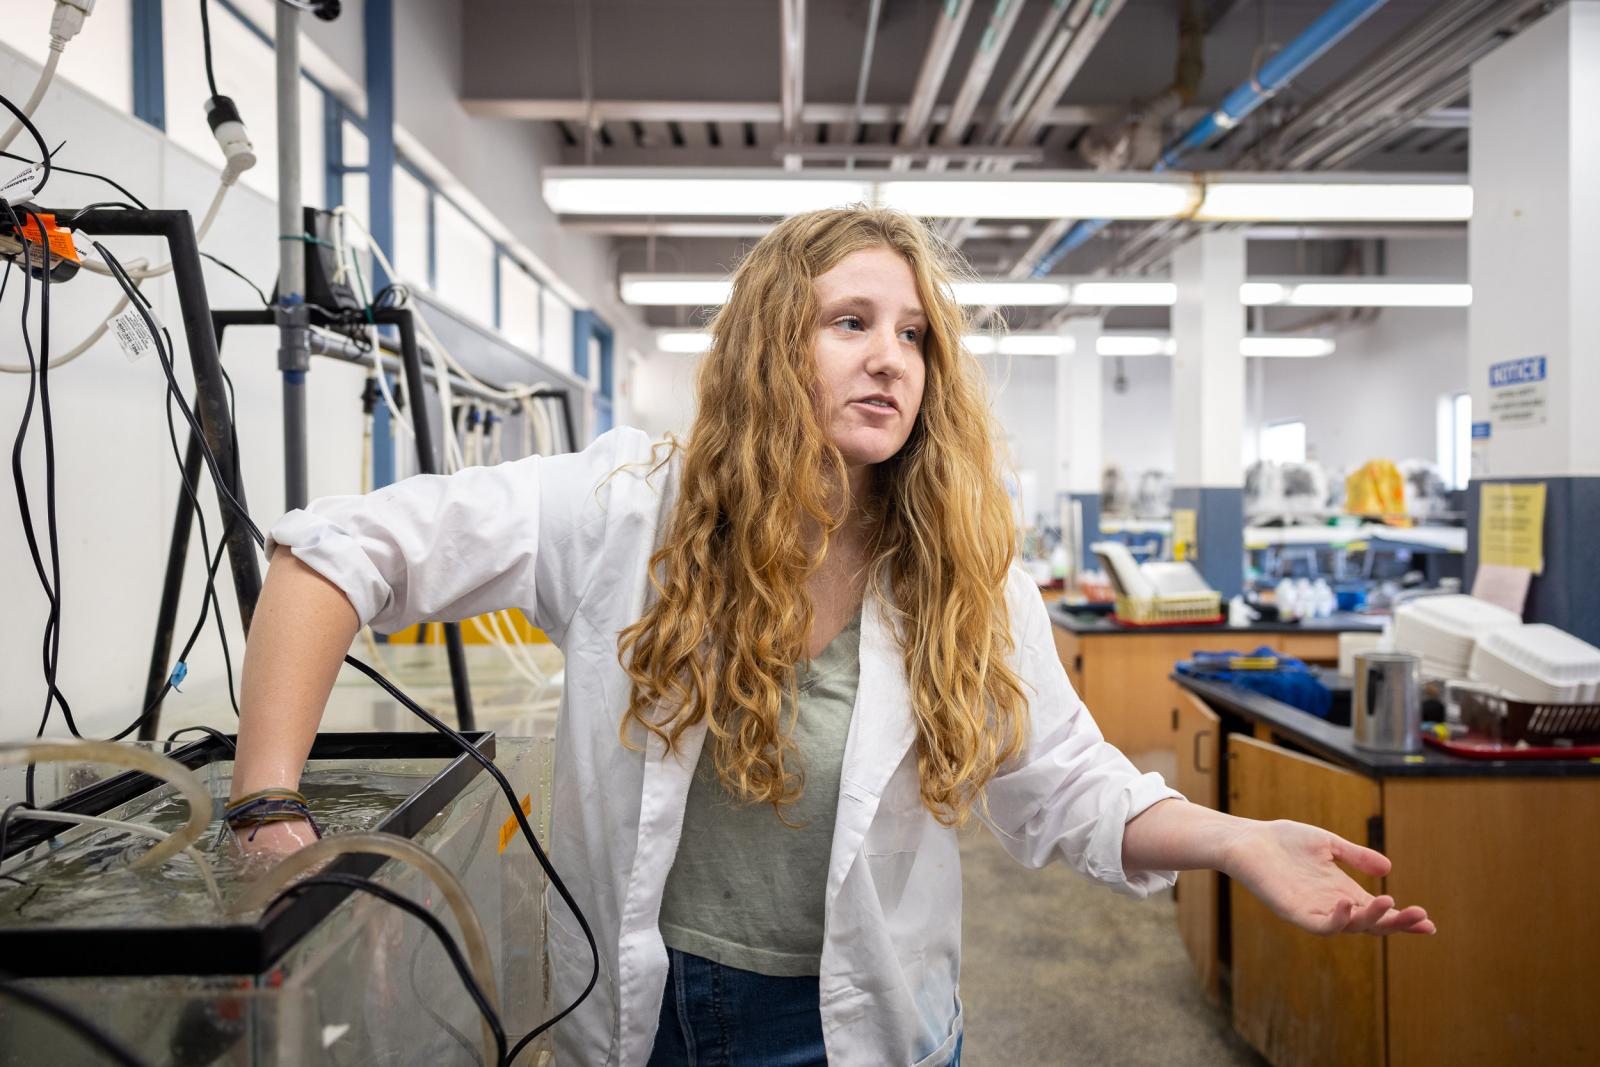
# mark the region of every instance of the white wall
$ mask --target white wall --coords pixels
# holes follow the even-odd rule
[[[77,360],[51,373],[63,594],[60,683],[85,733],[103,735],[132,721],[139,711],[179,481],[163,414],[164,380],[154,355],[130,365],[108,338]],[[216,186],[217,170],[138,121],[59,81],[35,116],[42,132],[69,138],[61,163],[110,173],[151,204],[202,211]],[[6,593],[0,631],[0,738],[32,735],[44,704],[39,648],[48,606],[31,564],[9,480],[0,503],[0,588]],[[231,331],[223,355],[238,391],[239,432],[248,503],[258,524],[266,526],[283,511],[280,379],[275,366],[276,338],[271,330]],[[308,405],[310,490],[315,497],[359,488],[361,369],[319,361],[312,374]],[[275,208],[264,196],[242,186],[232,191],[205,246],[265,286],[276,272]],[[70,347],[110,310],[121,292],[106,278],[84,274],[52,290],[51,341],[56,353]],[[217,701],[223,693],[220,648],[209,627],[189,658],[190,680],[168,702],[170,721],[182,720],[185,700]],[[20,277],[14,273],[0,312],[0,361],[22,363]],[[37,405],[23,463],[38,535],[44,536],[43,450]],[[173,327],[179,379],[189,391],[188,352],[170,280],[146,282],[160,318]],[[107,198],[103,185],[59,172],[50,180],[45,201],[62,207]],[[21,418],[29,384],[26,376],[0,375],[0,419],[8,440]],[[201,558],[197,535],[192,539],[185,594],[179,613],[179,644],[198,614]],[[207,286],[217,306],[249,306],[255,299],[237,280],[208,264]],[[0,86],[32,85],[38,67],[0,46]],[[104,238],[118,258],[162,256],[161,246],[148,239]],[[225,563],[218,586],[236,654],[243,648]],[[208,482],[201,489],[213,537],[221,531]],[[57,716],[51,733],[64,732]]]
[[[1320,359],[1274,359],[1266,361],[1264,421],[1306,420],[1308,454],[1333,471],[1357,467],[1371,458],[1436,460],[1436,414],[1438,397],[1468,389],[1468,311],[1464,309],[1384,309],[1372,324],[1338,333],[1336,354]],[[1463,280],[1466,274],[1465,241],[1426,239],[1390,242],[1387,273],[1395,277]]]
[[[1171,473],[1174,468],[1174,436],[1171,418],[1172,400],[1172,367],[1170,359],[1163,357],[1130,357],[1122,360],[1126,392],[1116,391],[1116,360],[1107,360],[1103,373],[1102,449],[1104,465],[1118,465],[1125,475],[1136,480],[1138,475],[1151,469]]]

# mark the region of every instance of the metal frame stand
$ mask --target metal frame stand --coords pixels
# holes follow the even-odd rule
[[[144,706],[154,704],[167,676],[193,511],[188,495],[179,493]],[[426,387],[413,314],[409,309],[382,309],[374,311],[376,324],[396,327],[399,334],[401,357],[407,376],[413,430],[416,437],[418,468],[424,474],[438,473],[438,461],[427,411]],[[459,623],[444,623],[444,636],[459,730],[477,729]],[[230,326],[278,326],[278,318],[273,307],[254,310],[221,310],[209,312],[213,329],[205,331],[213,353],[219,349],[225,330]],[[285,450],[287,455],[305,457],[304,423],[285,423]],[[185,475],[197,477],[201,451],[191,432],[185,457]],[[161,710],[158,703],[140,727],[139,738],[149,740],[156,738]],[[329,326],[332,322],[318,309],[311,309],[311,326]],[[252,595],[249,608],[253,611],[255,599]]]
[[[218,337],[213,328],[192,218],[188,211],[119,209],[76,212],[69,209],[40,209],[71,221],[71,229],[98,236],[155,236],[166,241],[196,387],[194,408],[224,484],[217,487],[219,509],[224,519],[224,538],[243,629],[248,633],[262,582],[255,546],[243,522],[237,522],[225,497],[230,494],[242,509],[248,508],[234,444],[234,431],[218,350]],[[152,664],[144,706],[148,707],[166,680],[177,607],[177,594],[187,550],[193,506],[188,493],[178,493],[178,522],[174,529],[156,637],[159,661]],[[202,450],[191,429],[183,468],[191,486],[198,484]],[[141,725],[139,737],[154,738],[160,708],[154,708]]]

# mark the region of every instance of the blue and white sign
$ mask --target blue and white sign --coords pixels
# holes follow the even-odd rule
[[[1471,438],[1474,440],[1485,440],[1490,438],[1491,434],[1491,423],[1487,421],[1471,423]]]
[[[1513,429],[1546,423],[1548,403],[1547,357],[1536,355],[1491,364],[1489,368],[1490,401],[1489,412],[1492,421]],[[1476,424],[1472,436],[1478,437]]]
[[[1495,388],[1545,381],[1547,362],[1545,356],[1535,356],[1492,364],[1489,369],[1490,387]]]

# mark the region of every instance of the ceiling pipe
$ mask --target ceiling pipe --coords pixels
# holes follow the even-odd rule
[[[1546,0],[1457,0],[1412,23],[1403,33],[1310,103],[1294,118],[1256,143],[1235,165],[1248,169],[1287,171],[1324,170],[1352,163],[1399,131],[1466,94],[1470,84],[1470,65],[1547,8]],[[1156,265],[1187,237],[1187,226],[1165,221],[1147,228],[1120,251],[1112,270],[1136,273]],[[1351,122],[1351,117],[1369,108],[1390,113],[1383,121],[1370,125]],[[1455,74],[1441,83],[1427,80],[1443,70]],[[1418,57],[1426,74],[1419,76]]]
[[[1200,0],[1180,0],[1178,46],[1173,83],[1169,87],[1120,120],[1098,125],[1087,131],[1079,145],[1079,154],[1096,169],[1112,171],[1141,170],[1150,167],[1160,155],[1164,133],[1172,119],[1194,99],[1204,74],[1204,49],[1206,30]]]
[[[1053,43],[1057,28],[1067,13],[1070,0],[1051,0],[1051,8],[1041,21],[1030,44],[998,98],[995,108],[975,140],[981,143],[996,143],[1000,128],[1007,123],[1018,107],[1023,89],[1038,68],[1047,47]]]
[[[947,0],[941,6],[941,15],[930,40],[897,142],[901,147],[920,147],[929,125],[939,91],[951,63],[965,23],[974,5],[974,0]],[[910,168],[910,158],[902,157],[891,161],[890,170],[903,171]]]
[[[959,145],[1027,0],[995,0],[994,8],[969,68],[937,140],[937,145],[950,147]],[[927,170],[943,171],[948,161],[942,158],[929,159]]]
[[[1205,146],[1238,124],[1358,26],[1388,0],[1337,0],[1328,10],[1226,97],[1216,110],[1185,131],[1164,153],[1153,169],[1159,171],[1173,168],[1189,152]],[[1110,220],[1083,220],[1074,225],[1060,241],[1032,267],[1032,277],[1047,276],[1062,258],[1103,230]]]
[[[1030,143],[1046,125],[1048,113],[1065,92],[1124,5],[1126,0],[1083,0],[1078,7],[1083,16],[1074,22],[1071,42],[1010,133],[1009,144]]]
[[[1077,0],[1065,11],[1065,21],[1056,31],[1042,61],[1029,77],[1010,118],[1000,123],[997,136],[990,143],[1015,146],[1031,144],[1049,121],[1049,115],[1124,4],[1125,0]],[[969,233],[976,219],[955,221],[943,232],[952,244],[959,245]],[[976,165],[977,169],[999,172],[1011,171],[1013,164],[1007,160],[993,159]]]
[[[882,0],[872,0],[866,29],[854,103],[849,141],[853,143],[859,139],[863,126],[863,114],[865,103],[865,97],[875,45],[876,34],[881,12]]]
[[[781,64],[780,83],[782,126],[782,136],[786,144],[797,144],[801,141],[802,114],[804,90],[805,0],[781,0]],[[785,169],[800,170],[801,163],[798,157],[790,156],[784,160]]]

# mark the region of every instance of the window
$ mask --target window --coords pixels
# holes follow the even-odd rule
[[[133,86],[131,5],[125,2],[103,3],[85,21],[82,30],[65,46],[51,90],[64,79],[120,110],[132,111]],[[42,66],[47,58],[54,3],[33,1],[6,4],[0,24],[0,40],[15,49],[36,66]],[[31,81],[26,87],[19,83],[7,87],[7,96],[20,105],[31,91]],[[31,156],[36,152],[24,137],[22,149],[12,148]],[[8,112],[3,120],[7,126],[12,120]],[[49,140],[50,131],[42,130]]]
[[[402,280],[431,289],[429,266],[431,249],[429,228],[431,193],[425,185],[409,171],[397,164],[393,173],[394,239],[394,265]]]
[[[1291,420],[1267,424],[1262,433],[1261,446],[1261,458],[1265,461],[1280,463],[1304,463],[1306,459],[1306,426],[1303,420]]]
[[[1465,489],[1471,475],[1471,393],[1462,392],[1441,398],[1438,406],[1437,437],[1438,464],[1442,477],[1450,489]]]
[[[493,325],[495,295],[494,269],[496,250],[492,239],[444,196],[435,199],[435,223],[436,275],[434,289],[438,296],[458,310],[486,325]]]
[[[536,279],[508,256],[502,256],[500,271],[500,330],[511,343],[536,356],[543,356],[540,326],[541,288]]]
[[[354,215],[365,223],[370,223],[370,186],[367,174],[360,172],[345,172],[340,177],[342,204],[350,208]],[[368,165],[368,138],[354,123],[347,120],[341,123],[341,149],[343,165],[348,168],[361,168]]]
[[[241,182],[274,199],[277,193],[276,71],[273,49],[256,31],[222,4],[211,5],[212,58],[220,92],[235,101],[258,158],[255,166],[243,175]],[[176,142],[220,169],[223,158],[206,120],[205,103],[210,94],[205,75],[202,35],[197,5],[191,0],[165,0],[163,7],[164,65],[167,134]],[[306,205],[323,205],[325,180],[323,137],[324,101],[322,91],[307,78],[300,78],[300,95],[302,200]],[[205,204],[193,206],[197,218]]]
[[[545,362],[568,373],[573,373],[573,312],[569,305],[550,289],[544,289],[542,294],[543,314],[543,345],[541,355]]]

